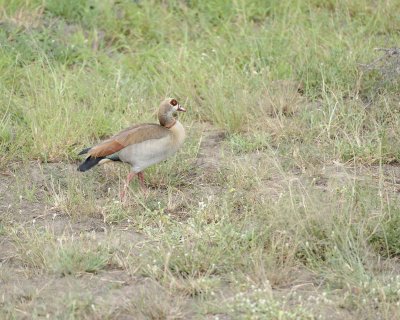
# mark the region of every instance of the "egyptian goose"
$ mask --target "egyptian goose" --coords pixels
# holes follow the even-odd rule
[[[158,114],[159,124],[143,124],[135,125],[122,131],[108,139],[92,147],[87,148],[81,151],[78,155],[87,154],[90,156],[78,167],[78,171],[85,172],[98,164],[102,164],[111,161],[119,161],[130,164],[132,168],[126,179],[126,183],[121,194],[121,200],[124,198],[126,190],[133,177],[137,174],[142,188],[144,188],[144,181],[143,170],[148,167],[164,160],[176,153],[183,143],[185,138],[185,130],[181,123],[174,117],[177,111],[185,112],[186,110],[174,99],[168,98],[161,103],[159,107]]]

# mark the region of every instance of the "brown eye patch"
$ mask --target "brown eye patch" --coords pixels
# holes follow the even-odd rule
[[[172,106],[176,106],[178,104],[177,100],[173,99],[170,101],[170,103]]]

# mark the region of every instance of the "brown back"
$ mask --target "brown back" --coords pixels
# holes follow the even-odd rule
[[[97,145],[89,150],[88,154],[93,157],[102,157],[107,156],[119,151],[124,148],[130,145],[153,139],[160,139],[169,135],[170,131],[166,128],[157,124],[140,124],[128,128],[124,130],[110,138]]]

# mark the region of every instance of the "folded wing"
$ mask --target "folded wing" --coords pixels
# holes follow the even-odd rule
[[[168,129],[157,124],[141,124],[126,129],[97,145],[93,147],[87,152],[90,156],[95,158],[104,157],[115,153],[130,145],[140,143],[147,140],[156,139],[160,139],[169,135],[171,133]]]

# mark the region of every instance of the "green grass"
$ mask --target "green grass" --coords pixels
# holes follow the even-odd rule
[[[398,47],[400,23],[398,16],[400,6],[396,1],[336,0],[281,1],[247,0],[182,1],[0,0],[0,211],[0,249],[5,252],[0,280],[15,290],[0,302],[0,317],[14,319],[30,314],[71,319],[105,317],[182,318],[199,317],[245,319],[311,319],[335,314],[340,318],[392,318],[398,316],[399,209],[400,113],[398,56],[373,49]],[[187,129],[187,141],[176,156],[145,171],[148,192],[141,193],[137,181],[133,181],[125,204],[116,201],[129,167],[114,163],[82,174],[76,172],[79,151],[134,123],[155,121],[156,107],[167,96],[176,97],[189,111],[179,118]],[[48,289],[32,291],[30,285],[48,288],[47,284],[83,278],[83,288],[70,284],[71,293],[60,303]],[[136,295],[129,292],[129,287],[144,286]],[[14,283],[21,283],[22,294]]]
[[[37,231],[28,231],[22,234],[17,231],[12,232],[12,237],[16,244],[17,257],[22,266],[29,267],[36,269],[40,272],[45,269],[60,275],[78,274],[86,272],[91,273],[95,273],[105,268],[111,261],[111,249],[106,246],[101,244],[97,244],[89,239],[76,239],[67,237],[64,239],[56,238],[54,234],[48,231],[39,230]]]

